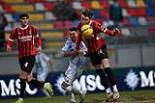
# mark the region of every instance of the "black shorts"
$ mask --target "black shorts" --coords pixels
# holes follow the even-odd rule
[[[21,70],[22,70],[28,73],[32,73],[31,72],[34,66],[35,62],[35,56],[25,56],[27,57],[19,58],[19,62]]]
[[[90,60],[93,66],[101,64],[101,61],[106,58],[108,58],[107,48],[106,45],[102,47],[99,51],[100,52],[92,53],[89,54]]]

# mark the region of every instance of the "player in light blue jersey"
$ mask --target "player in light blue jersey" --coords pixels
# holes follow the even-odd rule
[[[36,55],[36,64],[35,68],[36,66],[37,80],[41,82],[45,82],[45,81],[47,77],[49,72],[49,67],[52,71],[53,73],[53,65],[51,60],[45,53],[41,52],[40,53]],[[51,95],[51,93],[49,94],[46,90],[42,89],[43,93],[48,97],[51,97],[53,95],[53,91]]]
[[[87,49],[84,43],[82,42],[81,41],[80,49],[79,51],[75,51],[76,47],[76,43],[77,37],[78,36],[77,29],[74,27],[70,29],[70,34],[65,43],[64,47],[62,49],[63,53],[65,57],[69,57],[70,61],[69,65],[65,73],[65,79],[62,84],[63,85],[61,85],[63,89],[71,93],[71,96],[70,103],[76,103],[76,101],[74,95],[75,92],[79,94],[80,94],[81,99],[80,102],[81,103],[85,102],[84,101],[84,96],[86,93],[87,92],[82,89],[82,85],[81,88],[75,88],[77,87],[73,86],[73,82],[79,77],[82,72],[79,71],[81,71],[80,67],[84,65],[86,61],[86,57],[84,55],[86,54],[87,50]]]

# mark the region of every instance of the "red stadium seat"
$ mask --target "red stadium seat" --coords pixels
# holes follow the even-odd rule
[[[138,8],[137,11],[137,15],[140,16],[147,16],[145,8]]]
[[[45,2],[47,0],[25,0],[26,2],[31,3],[41,2]]]
[[[129,8],[128,11],[129,15],[132,16],[138,16],[137,9],[133,8]]]
[[[49,11],[54,9],[54,4],[50,2],[51,3],[45,3],[44,5],[47,11],[48,9]]]
[[[119,2],[120,6],[124,8],[128,7],[127,2],[126,0],[119,0]]]
[[[100,11],[100,15],[103,17],[108,19],[109,18],[110,18],[109,14],[109,10],[108,9],[104,9]]]
[[[123,18],[123,21],[121,23],[126,26],[129,26],[129,22],[127,18]]]
[[[87,9],[91,9],[91,3],[88,1],[82,1],[82,6]]]
[[[100,3],[102,7],[103,5],[103,8],[109,8],[110,6],[108,1],[106,0],[101,0]]]
[[[64,27],[69,29],[70,28],[72,27],[72,22],[70,20],[66,20],[64,23]]]
[[[3,4],[5,5],[3,6],[5,11],[8,13],[13,13],[14,11],[11,5],[7,4]]]
[[[57,29],[64,29],[64,26],[62,21],[56,21],[54,24],[54,28]]]

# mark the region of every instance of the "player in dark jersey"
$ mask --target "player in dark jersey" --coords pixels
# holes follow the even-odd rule
[[[16,40],[18,44],[19,60],[20,67],[21,69],[19,79],[20,77],[20,92],[19,99],[14,103],[23,103],[23,99],[26,86],[26,81],[29,85],[33,85],[36,86],[40,88],[45,88],[47,91],[52,93],[52,88],[50,83],[46,83],[40,82],[33,78],[32,75],[32,69],[34,65],[35,61],[35,55],[41,51],[41,38],[40,40],[39,36],[37,32],[37,29],[31,25],[28,24],[29,19],[29,15],[27,14],[21,14],[20,17],[20,22],[21,26],[14,29],[12,31],[9,37],[9,39],[7,43],[7,51],[10,51],[13,46],[13,42]]]
[[[107,34],[111,36],[119,35],[120,33],[120,32],[117,28],[113,30],[110,30],[106,28],[102,27],[102,25],[96,21],[92,19],[93,14],[89,9],[88,11],[87,9],[83,11],[81,15],[81,20],[78,26],[79,34],[77,42],[77,46],[76,48],[78,51],[80,43],[83,40],[86,45],[88,49],[88,55],[90,59],[92,64],[94,65],[96,69],[96,73],[100,76],[101,80],[101,83],[104,85],[106,93],[108,94],[106,100],[107,101],[114,101],[119,99],[119,93],[116,84],[116,80],[114,75],[111,69],[108,57],[107,49],[104,38],[100,35],[101,32]],[[91,37],[87,38],[82,35],[81,27],[86,24],[88,25],[93,29],[93,33]],[[110,87],[112,87],[112,91],[111,89]]]

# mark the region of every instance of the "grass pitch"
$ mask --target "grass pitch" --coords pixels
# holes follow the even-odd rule
[[[144,90],[142,91],[125,92],[121,92],[120,94],[120,98],[121,97],[118,103],[155,103],[155,90]],[[45,99],[44,97],[38,98],[26,98],[24,101],[24,103],[65,103],[69,100],[69,96],[53,96],[53,97],[49,99]],[[85,102],[83,103],[104,103],[103,101],[105,97],[105,93],[89,93],[91,94],[87,94],[85,98]],[[16,100],[15,99],[12,99],[8,100],[0,100],[0,103],[12,103]],[[75,96],[77,97],[77,103],[79,102],[79,96]]]

